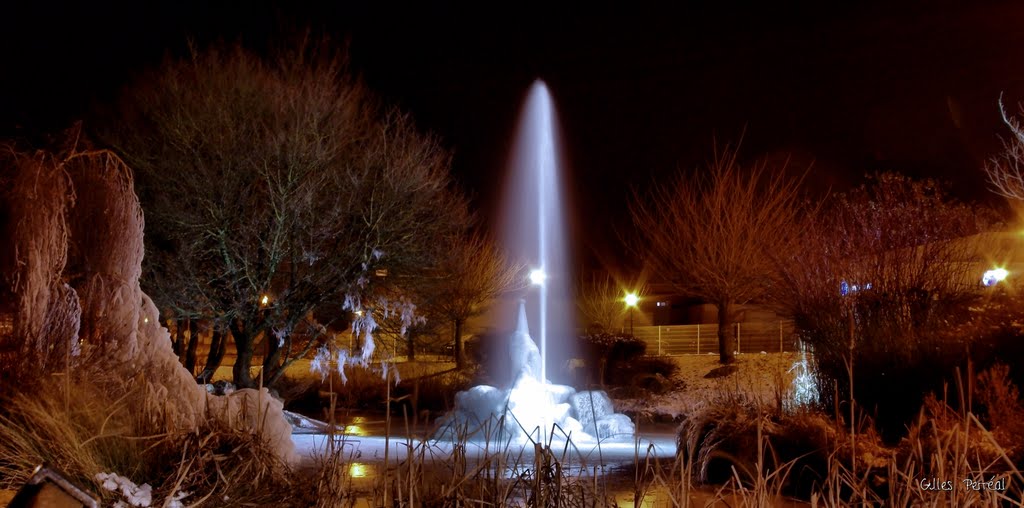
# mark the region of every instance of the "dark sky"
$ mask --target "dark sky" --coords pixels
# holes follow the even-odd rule
[[[682,2],[670,9],[647,4],[492,2],[441,3],[349,2],[162,2],[53,4],[40,1],[5,7],[0,26],[3,66],[0,103],[0,128],[5,135],[56,130],[112,98],[133,73],[158,62],[165,53],[181,54],[188,36],[200,41],[238,38],[259,49],[309,26],[350,44],[354,66],[384,98],[412,112],[422,127],[437,132],[455,153],[454,170],[486,215],[495,207],[520,104],[531,81],[544,78],[556,97],[570,166],[568,174],[585,251],[615,251],[613,227],[622,228],[630,189],[664,179],[678,169],[690,170],[711,156],[713,138],[730,143],[745,131],[743,155],[790,161],[799,172],[815,161],[807,182],[812,189],[845,187],[870,170],[890,169],[947,179],[964,198],[986,197],[979,165],[999,147],[1000,123],[996,101],[1001,91],[1013,107],[1024,95],[1024,2],[934,0],[899,2],[755,2]]]

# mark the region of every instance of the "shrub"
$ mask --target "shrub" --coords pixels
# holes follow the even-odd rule
[[[629,362],[643,355],[646,350],[646,344],[632,335],[602,332],[588,334],[578,337],[586,362],[591,365],[597,365],[596,373],[597,377],[589,381],[603,385],[613,383],[612,373],[621,368]]]
[[[753,485],[759,479],[774,472],[779,480],[779,487],[785,486],[793,492],[809,493],[814,484],[822,479],[839,433],[834,427],[834,423],[818,414],[803,412],[788,414],[772,411],[744,396],[735,393],[721,395],[699,406],[686,417],[679,430],[678,447],[680,457],[693,459],[693,473],[698,481],[708,483],[725,483],[737,476],[748,485]]]
[[[823,407],[830,409],[853,398],[862,410],[875,416],[880,432],[892,443],[905,434],[907,425],[913,421],[926,392],[940,392],[944,383],[965,358],[970,345],[972,311],[979,303],[978,278],[973,260],[985,258],[988,237],[980,234],[991,226],[990,214],[986,210],[953,201],[937,181],[912,179],[889,172],[871,177],[868,184],[844,194],[831,196],[818,214],[806,218],[802,248],[783,262],[782,276],[775,296],[793,318],[802,340],[811,347],[818,365],[815,373]]]
[[[613,367],[608,369],[607,378],[608,384],[615,386],[631,386],[652,393],[663,393],[672,387],[672,378],[679,370],[678,364],[670,359],[653,357],[645,357],[641,356],[617,363]]]
[[[1009,457],[1020,467],[1024,464],[1024,410],[1019,391],[1011,380],[1009,366],[998,364],[979,374],[978,378],[976,395],[985,416],[984,420],[992,431],[995,439],[1004,449]]]

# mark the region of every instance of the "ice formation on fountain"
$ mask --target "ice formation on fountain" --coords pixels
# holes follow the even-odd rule
[[[538,348],[529,334],[524,300],[519,303],[517,326],[508,345],[509,361],[512,368],[512,382],[510,387],[503,389],[487,385],[479,385],[457,394],[455,410],[441,419],[438,439],[454,439],[458,436],[520,443],[570,439],[576,442],[612,439],[632,439],[635,427],[626,415],[614,413],[611,400],[604,391],[577,391],[570,386],[541,382],[541,359]]]

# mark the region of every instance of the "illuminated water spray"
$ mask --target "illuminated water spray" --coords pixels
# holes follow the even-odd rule
[[[515,255],[531,264],[532,269],[529,275],[532,288],[527,295],[529,322],[534,326],[531,335],[537,338],[542,364],[540,381],[545,382],[552,373],[551,366],[563,364],[571,354],[566,349],[574,329],[570,300],[566,234],[559,185],[560,161],[557,138],[558,129],[552,99],[548,89],[542,81],[537,81],[532,86],[525,102],[506,184],[504,225],[506,247]]]
[[[509,337],[507,354],[500,357],[511,377],[495,386],[478,385],[456,394],[455,409],[439,420],[437,437],[447,439],[483,434],[497,425],[501,432],[496,438],[500,441],[507,435],[519,442],[548,442],[548,438],[571,437],[576,442],[598,442],[609,439],[632,439],[635,429],[628,416],[616,413],[607,394],[600,391],[577,391],[572,386],[551,383],[549,377],[563,377],[563,369],[552,368],[565,365],[571,356],[574,339],[574,305],[571,299],[567,234],[562,213],[567,204],[561,197],[559,186],[560,161],[558,147],[558,129],[551,97],[546,86],[540,80],[531,87],[518,129],[505,189],[503,219],[504,243],[512,255],[530,264],[529,281],[531,285],[516,306],[515,330]]]

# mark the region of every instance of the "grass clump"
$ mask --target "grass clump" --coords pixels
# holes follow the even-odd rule
[[[44,462],[61,471],[73,482],[93,493],[107,505],[123,500],[121,494],[104,489],[100,473],[114,473],[139,485],[150,484],[154,505],[162,505],[165,500],[177,499],[186,505],[213,506],[261,505],[267,503],[290,503],[296,477],[268,446],[258,432],[217,423],[211,419],[190,432],[172,428],[162,411],[162,401],[141,378],[126,380],[112,379],[99,372],[73,371],[70,379],[54,378],[54,382],[34,384],[32,390],[5,394],[0,419],[0,489],[18,490],[37,465]]]
[[[670,467],[652,468],[655,482],[672,494],[673,506],[687,506],[700,497],[692,494],[715,484],[713,501],[738,506],[784,505],[792,497],[817,506],[1019,506],[1024,498],[1024,477],[1021,473],[1020,424],[1024,417],[1019,395],[1005,367],[996,366],[978,375],[975,394],[981,414],[974,414],[962,382],[956,407],[932,395],[926,397],[918,416],[899,444],[887,445],[866,416],[852,426],[838,414],[830,417],[810,408],[800,409],[790,405],[769,404],[741,392],[722,391],[691,408],[679,431],[677,460]]]

